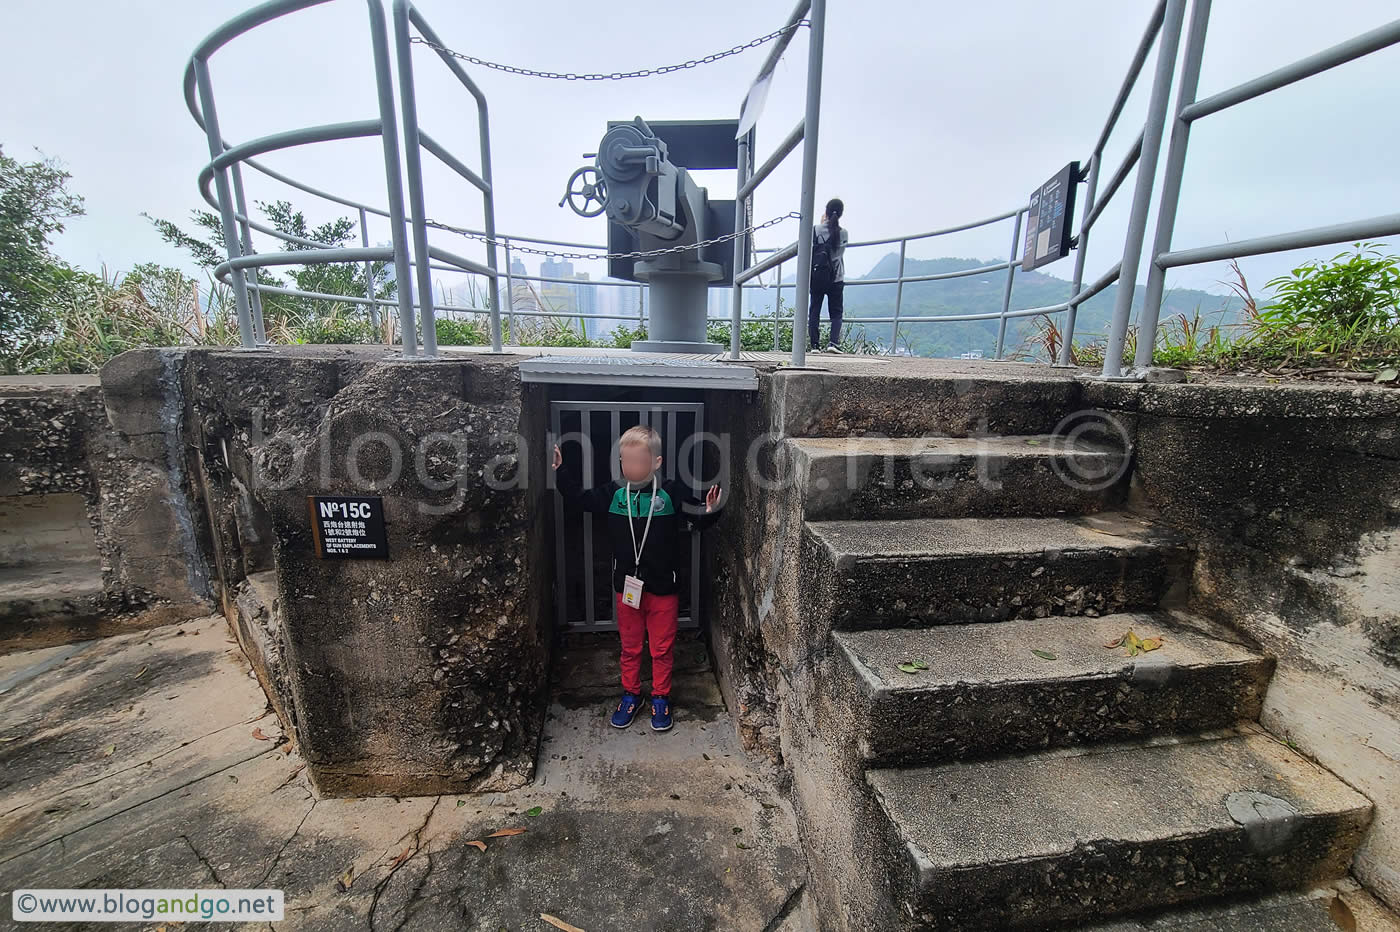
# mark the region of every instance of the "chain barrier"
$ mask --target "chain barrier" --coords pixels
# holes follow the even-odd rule
[[[811,25],[809,20],[803,19],[787,25],[770,33],[724,51],[676,64],[628,72],[596,73],[562,73],[536,70],[484,60],[443,46],[419,36],[412,36],[409,42],[426,46],[438,52],[478,66],[514,75],[569,81],[593,81],[620,80],[664,75],[713,63],[761,46],[801,27]]]
[[[793,211],[773,218],[761,224],[750,226],[743,230],[691,244],[644,251],[621,253],[597,253],[567,252],[523,246],[506,238],[493,239],[481,233],[428,218],[424,220],[425,224],[434,228],[458,234],[490,245],[507,247],[512,251],[556,259],[598,260],[603,259],[642,259],[685,252],[733,241],[738,238],[772,227],[791,219],[800,219],[800,213]]]

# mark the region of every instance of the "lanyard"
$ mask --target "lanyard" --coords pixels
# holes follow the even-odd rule
[[[651,500],[648,514],[640,546],[636,542],[635,527],[632,520],[633,502],[630,490],[630,482],[626,493],[628,505],[628,523],[631,536],[634,555],[634,567],[639,567],[640,557],[645,545],[655,507],[657,484],[656,474],[653,474]],[[640,505],[641,490],[639,488],[636,499],[638,510]]]

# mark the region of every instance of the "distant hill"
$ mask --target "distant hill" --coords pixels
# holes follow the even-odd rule
[[[1002,271],[941,281],[905,283],[901,304],[901,317],[1000,313],[1007,273]],[[899,346],[921,356],[947,357],[978,350],[989,358],[995,354],[998,320],[900,324]],[[1236,307],[1227,305],[1227,296],[1191,289],[1174,289],[1165,295],[1161,316],[1163,321],[1179,313],[1189,317],[1198,312],[1213,323],[1233,323],[1236,318]],[[1012,310],[1058,304],[1070,296],[1070,281],[1042,272],[1024,272],[1017,268],[1011,305]],[[849,279],[845,294],[845,320],[857,325],[862,317],[892,316],[896,294],[896,285],[851,285]],[[1118,286],[1113,285],[1080,307],[1076,327],[1076,343],[1088,342],[1107,333]],[[905,276],[931,275],[995,264],[995,260],[950,257],[924,260],[907,259]],[[1007,321],[1006,352],[1013,353],[1036,329],[1035,318],[1014,318]],[[882,258],[862,279],[885,279],[897,276],[898,254],[891,253]],[[755,313],[772,312],[772,294],[746,293],[746,310]],[[890,323],[868,324],[866,336],[888,346],[890,339]],[[1134,317],[1143,304],[1145,287],[1136,285],[1133,304]],[[1055,315],[1056,322],[1063,327],[1066,314]],[[791,303],[791,290],[784,294],[785,303]]]

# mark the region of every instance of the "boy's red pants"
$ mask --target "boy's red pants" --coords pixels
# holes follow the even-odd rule
[[[644,638],[649,641],[652,664],[652,696],[669,696],[673,662],[672,650],[677,631],[679,594],[657,595],[643,591],[640,608],[633,608],[623,603],[621,593],[617,594],[617,622],[621,640],[621,676],[624,692],[640,695],[641,683],[640,672]]]

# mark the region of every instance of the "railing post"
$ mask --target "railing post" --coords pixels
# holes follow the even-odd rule
[[[366,259],[364,265],[366,297],[371,303],[367,305],[369,321],[377,336],[379,335],[380,326],[373,279],[372,262]],[[359,214],[362,245],[368,249],[369,243],[367,228],[367,213],[364,207],[359,207]]]
[[[513,284],[512,261],[509,237],[502,237],[502,244],[504,248],[506,285],[506,297],[507,319],[511,340],[513,341],[517,338],[514,314],[513,299]]]
[[[243,255],[252,255],[253,251],[248,210],[243,186],[240,165],[235,162],[230,168],[237,212],[244,218],[239,221],[241,229],[241,247]],[[241,272],[250,291],[250,307],[253,321],[255,341],[260,345],[267,343],[260,291],[257,281],[257,268],[251,268]]]
[[[782,271],[783,263],[779,262],[776,269],[777,281],[774,314],[774,340],[773,349],[775,353],[781,352],[780,332],[781,316],[782,284],[783,278]]]
[[[902,294],[906,264],[907,239],[901,239],[900,244],[899,260],[897,278],[897,288],[892,327],[891,354],[895,353],[897,349],[898,331],[902,300]]]
[[[425,358],[437,355],[430,257],[427,236],[424,190],[422,180],[421,145],[417,113],[407,0],[395,0],[393,7],[395,40],[401,112],[403,122],[404,164],[407,177],[419,312],[419,333]],[[497,335],[493,332],[493,344]]]
[[[196,56],[193,62],[201,109],[204,120],[211,161],[218,159],[224,149],[214,102],[207,61]],[[223,236],[229,261],[238,258],[241,254],[227,170],[223,168],[214,168],[214,179]],[[251,316],[246,281],[240,271],[235,271],[230,278],[233,290],[242,346],[249,348],[256,346],[255,333]]]
[[[503,352],[502,326],[499,295],[500,287],[499,271],[497,265],[495,211],[494,206],[494,185],[490,149],[489,126],[489,114],[485,99],[483,95],[477,97],[478,109],[478,123],[480,139],[482,178],[486,185],[483,196],[485,234],[487,239],[486,248],[487,265],[492,273],[489,292],[491,301],[490,312],[491,342],[493,354]]]
[[[1023,217],[1028,214],[1028,208],[1022,208],[1015,216],[1008,262],[1007,277],[1005,285],[999,323],[996,347],[996,359],[1000,360],[1003,356],[1007,318],[1013,290],[1017,256]]]
[[[1102,379],[1122,378],[1122,356],[1145,236],[1147,217],[1150,207],[1176,58],[1180,42],[1186,0],[1168,0],[1159,40],[1160,44],[1143,136],[1134,197],[1128,222],[1113,315],[1103,363]],[[1139,333],[1138,339],[1155,345],[1155,329],[1149,333]]]
[[[380,132],[385,164],[385,175],[400,322],[402,351],[405,356],[416,356],[416,347],[411,266],[405,231],[405,211],[398,143],[398,132],[393,97],[392,75],[383,6],[380,0],[369,0],[371,39],[381,128]]]
[[[1211,0],[1194,0],[1190,24],[1186,40],[1174,121],[1166,161],[1153,247],[1149,256],[1149,267],[1143,308],[1140,313],[1139,336],[1134,362],[1135,368],[1144,369],[1152,365],[1155,338],[1164,291],[1165,269],[1156,263],[1157,257],[1171,248],[1189,140],[1191,122],[1181,118],[1182,111],[1196,100],[1211,9]],[[1151,339],[1143,340],[1143,333],[1151,334]]]
[[[744,235],[740,232],[746,228],[747,213],[746,208],[747,199],[736,193],[735,208],[735,234],[732,268],[735,281],[732,292],[731,321],[731,333],[729,358],[737,361],[740,357],[741,343],[740,334],[743,303],[742,285],[737,279],[745,267],[747,252]],[[742,135],[737,143],[737,183],[736,192],[741,192],[749,176],[750,146],[754,135],[751,131]]]
[[[1082,290],[1083,275],[1087,257],[1087,245],[1091,227],[1089,217],[1094,210],[1102,153],[1096,150],[1091,157],[1088,174],[1086,194],[1078,239],[1076,246],[1076,255],[1070,297],[1066,312],[1066,322],[1062,338],[1062,344],[1055,365],[1063,367],[1072,366],[1073,340],[1076,326],[1078,305],[1074,300]]]
[[[814,216],[816,198],[815,185],[818,146],[826,4],[826,0],[812,0],[809,12],[810,28],[805,108],[802,173],[793,336],[792,366],[804,367],[807,349],[806,314],[810,301],[810,284],[812,263]],[[802,326],[798,325],[798,314],[803,315]]]

